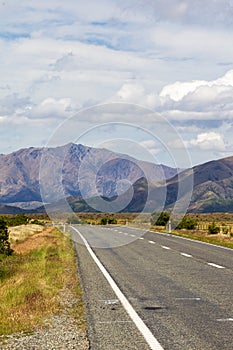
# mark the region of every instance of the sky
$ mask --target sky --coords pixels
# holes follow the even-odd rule
[[[38,1],[32,0],[2,0],[0,4],[0,153],[10,153],[20,148],[53,144],[62,144],[67,141],[83,142],[92,146],[102,146],[148,160],[152,154],[157,162],[171,164],[169,158],[176,157],[182,147],[188,154],[192,165],[233,155],[233,0],[97,0],[42,0]],[[158,117],[163,119],[163,127],[159,128]],[[121,122],[121,127],[112,127],[114,122]],[[169,130],[167,137],[163,138],[166,126]],[[166,147],[170,156],[165,155]]]

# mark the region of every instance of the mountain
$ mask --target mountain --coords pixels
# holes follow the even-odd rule
[[[193,175],[193,186],[192,193],[190,193],[191,199],[188,209],[189,212],[203,213],[206,212],[233,212],[233,157],[229,157],[223,159],[215,160],[196,166],[191,169],[184,170],[170,179],[168,179],[166,184],[159,185],[155,186],[153,183],[151,187],[148,207],[148,211],[154,210],[152,209],[160,206],[156,204],[160,198],[161,201],[162,194],[166,191],[165,209],[172,209],[177,201],[179,195],[179,202],[182,204],[189,193]],[[134,198],[134,205],[135,211],[141,206],[140,197],[135,195]],[[147,184],[144,184],[144,189],[142,192],[142,183],[139,191],[136,183],[134,187],[136,192],[145,193],[148,191]],[[177,192],[180,187],[181,189],[180,193]]]
[[[0,203],[5,204],[9,204],[29,209],[31,204],[32,208],[40,206],[43,201],[47,203],[59,201],[62,197],[69,197],[80,196],[83,198],[88,198],[102,196],[110,198],[122,194],[133,184],[141,178],[147,178],[149,182],[154,183],[165,180],[172,177],[177,173],[177,169],[138,160],[128,156],[112,152],[106,149],[93,148],[79,144],[70,143],[66,145],[52,148],[29,148],[20,150],[7,155],[0,154]]]
[[[206,163],[199,166],[194,167],[194,189],[192,197],[191,204],[189,210],[195,212],[213,212],[218,211],[220,212],[233,211],[233,157],[229,157],[223,159],[211,161]]]
[[[45,209],[41,203],[54,203],[49,206],[54,210],[62,211],[64,207],[64,197],[70,204],[71,208],[75,211],[101,211],[98,198],[102,196],[109,211],[148,212],[162,209],[165,202],[165,209],[171,209],[177,201],[182,204],[190,191],[193,174],[193,190],[191,194],[191,200],[188,210],[192,212],[209,212],[222,211],[233,212],[233,157],[215,160],[178,172],[177,169],[138,160],[126,155],[115,153],[105,149],[99,149],[72,143],[63,146],[51,148],[31,148],[19,150],[8,155],[0,155],[0,165],[1,169],[0,178],[0,212],[18,213],[16,206],[21,207],[26,211],[32,209],[42,213]],[[42,202],[41,191],[43,198]]]
[[[0,214],[9,214],[13,215],[26,213],[26,211],[17,207],[4,205],[2,204],[0,204]]]

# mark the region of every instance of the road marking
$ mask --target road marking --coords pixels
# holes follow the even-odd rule
[[[217,319],[218,322],[233,322],[233,318],[227,318],[225,319]]]
[[[155,244],[155,242],[153,241],[147,241],[151,244]]]
[[[206,263],[209,265],[213,267],[220,268],[218,269],[223,269],[226,267],[213,263]]]
[[[87,241],[81,233],[75,227],[71,226],[69,226],[77,232],[83,241],[88,251],[95,262],[115,293],[117,297],[120,301],[126,311],[133,321],[134,323],[145,339],[148,345],[150,346],[151,350],[164,350],[158,341],[154,336],[150,330],[139,316],[115,282],[109,273],[97,257]]]
[[[130,234],[131,237],[135,237],[135,235],[134,234]]]
[[[104,304],[107,305],[114,305],[118,303],[120,301],[117,299],[113,299],[115,300],[104,300]]]
[[[204,244],[207,245],[217,248],[228,250],[232,252],[232,248],[230,248],[218,245],[211,243],[201,241],[192,239],[190,238],[178,236],[155,231],[147,231],[153,233],[154,233],[165,236],[169,236],[171,238],[175,240],[177,237],[177,239],[181,239],[193,242],[194,243]]]
[[[171,234],[163,233],[155,231],[148,230],[150,231],[147,232],[154,233],[165,236],[171,237]]]
[[[175,298],[175,300],[192,300],[199,301],[202,299],[197,297],[198,298],[193,297],[195,298],[184,297],[182,298]]]
[[[143,237],[139,237],[140,240],[144,240],[144,238]]]
[[[192,257],[192,255],[185,253],[180,253],[182,256],[190,258]]]
[[[167,250],[171,250],[171,248],[166,246],[161,246],[162,248]]]
[[[164,233],[156,231],[152,231],[148,229],[137,228],[135,227],[125,226],[125,225],[121,227],[126,227],[130,229],[140,230],[146,232],[155,233],[159,235],[165,236],[176,239],[176,238],[190,241],[196,243],[198,243],[212,246],[216,248],[225,249],[231,251],[232,251],[232,248],[230,248],[214,244],[197,240],[192,239],[190,238],[178,236],[172,235],[173,234]]]

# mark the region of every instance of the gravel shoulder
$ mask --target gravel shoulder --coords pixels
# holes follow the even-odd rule
[[[1,349],[38,350],[67,349],[89,350],[89,344],[85,330],[83,327],[79,328],[78,320],[72,314],[73,308],[77,301],[77,296],[67,290],[62,290],[62,303],[63,309],[60,313],[45,320],[43,326],[28,334],[26,333],[18,333],[6,336],[2,336],[0,340],[0,345]]]

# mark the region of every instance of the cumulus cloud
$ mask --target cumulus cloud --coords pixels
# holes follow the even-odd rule
[[[142,85],[138,83],[135,84],[131,83],[125,83],[127,84],[123,84],[123,85],[117,93],[116,96],[116,100],[122,101],[123,102],[127,102],[131,103],[140,104],[146,107],[154,109],[160,105],[160,100],[158,95],[154,93],[147,93]]]
[[[229,91],[229,89],[233,88],[233,70],[230,70],[222,77],[218,79],[210,81],[200,80],[193,81],[189,82],[176,82],[172,84],[165,86],[160,93],[160,97],[168,97],[172,100],[177,102],[182,100],[184,97],[196,92],[199,97],[202,95],[205,97],[213,99],[214,98],[225,91]],[[205,86],[206,90],[200,90],[204,88]],[[202,92],[207,92],[203,94]]]
[[[202,120],[217,121],[231,120],[233,116],[233,70],[229,70],[224,76],[217,79],[208,81],[208,80],[185,82],[175,82],[164,87],[158,95],[156,92],[148,92],[141,83],[129,83],[123,84],[116,94],[112,99],[114,99],[125,102],[136,103],[143,105],[146,107],[151,108],[160,113],[169,120],[174,121]]]
[[[223,138],[219,133],[213,132],[210,132],[206,133],[202,133],[196,136],[198,137],[196,138],[186,142],[185,144],[188,148],[192,147],[196,147],[200,149],[201,150],[206,150],[204,151],[211,150],[224,151],[226,148]]]
[[[30,118],[41,119],[48,118],[63,119],[70,116],[72,112],[73,112],[78,109],[78,106],[74,106],[70,98],[55,99],[53,98],[46,98],[46,99],[42,101],[38,105],[34,106],[32,106],[25,111],[26,116]]]

